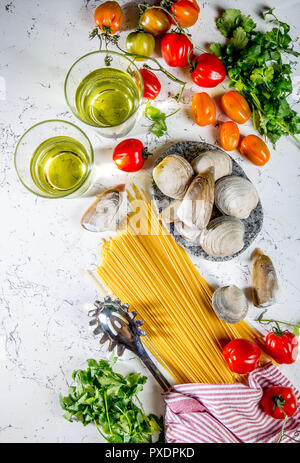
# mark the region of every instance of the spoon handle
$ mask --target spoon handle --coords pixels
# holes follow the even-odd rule
[[[165,392],[170,390],[171,386],[167,380],[156,366],[146,351],[144,347],[139,338],[137,339],[136,337],[135,342],[136,354],[141,360]]]

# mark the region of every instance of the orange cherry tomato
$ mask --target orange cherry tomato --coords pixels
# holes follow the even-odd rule
[[[253,163],[258,166],[263,166],[269,161],[270,157],[270,151],[265,143],[262,139],[255,135],[249,135],[244,137],[240,145],[240,152],[245,156]]]
[[[220,133],[220,141],[222,146],[224,150],[229,151],[236,149],[239,143],[240,133],[239,134],[239,129],[236,123],[231,121],[226,121],[228,122],[224,122],[221,126]]]
[[[247,122],[251,115],[251,111],[249,106],[245,98],[239,93],[235,91],[230,91],[223,95],[221,99],[221,106],[225,114],[231,119],[236,122],[240,124]]]
[[[171,25],[167,14],[163,11],[158,9],[154,9],[148,8],[141,16],[139,24],[142,29],[147,32],[155,36],[161,35],[167,32]]]
[[[197,22],[199,14],[200,9],[196,1],[197,0],[175,0],[175,1],[170,10],[171,13],[174,14],[176,19],[181,26],[187,28],[193,26]],[[170,18],[171,24],[175,24],[174,18]]]
[[[95,23],[98,25],[103,32],[107,32],[113,34],[119,30],[123,22],[124,16],[123,12],[119,4],[115,1],[106,1],[97,7],[94,14]]]
[[[211,97],[205,92],[204,92],[194,94],[192,104],[192,109],[194,121],[200,126],[205,126],[210,124],[214,122],[216,118],[216,108],[214,103]]]

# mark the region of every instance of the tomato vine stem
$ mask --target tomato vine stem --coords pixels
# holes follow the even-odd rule
[[[204,53],[208,53],[206,52],[208,51],[194,44],[192,40],[191,39],[191,35],[186,32],[177,19],[174,14],[169,11],[164,7],[159,5],[160,6],[148,6],[148,7],[144,9],[143,13],[148,10],[155,9],[157,9],[161,10],[171,17],[177,26],[175,32],[185,35],[190,41],[192,44],[194,49],[198,49]],[[138,7],[141,12],[142,10],[146,5],[140,4],[139,4]]]
[[[163,67],[156,58],[151,57],[134,53],[127,52],[127,51],[122,49],[119,45],[118,41],[120,36],[116,35],[112,35],[105,33],[100,33],[96,27],[90,34],[90,39],[93,39],[96,35],[100,41],[100,51],[104,39],[106,47],[106,49],[109,54],[109,51],[107,47],[109,43],[114,45],[126,56],[134,58],[141,58],[145,60],[150,60],[157,65],[157,69],[152,68],[146,64],[142,65],[146,69],[151,69],[155,71],[159,71],[163,73],[171,80],[179,85],[180,85],[181,89],[175,98],[178,104],[179,102],[186,84],[186,82],[179,79]]]

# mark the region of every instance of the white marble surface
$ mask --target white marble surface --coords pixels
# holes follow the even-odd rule
[[[91,426],[83,428],[81,424],[71,424],[62,419],[58,398],[59,392],[65,392],[73,369],[83,366],[85,359],[92,357],[105,357],[88,328],[86,304],[94,300],[96,291],[82,271],[86,268],[94,268],[99,262],[99,236],[82,230],[78,221],[92,198],[68,200],[47,200],[36,197],[24,189],[18,180],[13,165],[13,151],[19,136],[34,123],[49,118],[60,118],[73,121],[86,130],[94,145],[101,187],[115,184],[121,177],[110,160],[115,141],[98,139],[90,128],[76,121],[67,108],[63,94],[63,83],[67,70],[76,59],[85,53],[97,49],[98,43],[89,41],[88,34],[93,26],[93,11],[98,2],[91,0],[53,0],[49,2],[34,0],[0,0],[0,135],[1,238],[0,261],[1,280],[0,313],[0,442],[99,442],[98,432]],[[269,311],[270,316],[289,321],[300,322],[299,247],[299,181],[300,151],[290,139],[282,139],[268,164],[263,169],[252,165],[237,153],[232,153],[256,186],[261,198],[265,214],[263,230],[251,247],[236,260],[218,264],[200,260],[194,261],[202,275],[214,285],[235,283],[244,289],[250,285],[249,255],[257,245],[271,256],[278,271],[281,288],[280,300]],[[190,104],[192,93],[199,90],[190,80],[183,97],[184,104],[180,112],[170,120],[168,134],[158,141],[147,133],[147,123],[142,120],[131,134],[145,142],[149,149],[157,153],[174,141],[203,139],[215,144],[218,127],[200,128],[192,122]],[[255,17],[262,3],[254,1],[245,2],[219,0],[208,2],[199,1],[201,11],[199,21],[190,31],[199,45],[222,38],[215,28],[215,20],[221,7],[246,7]],[[297,39],[300,9],[299,1],[271,1],[270,6],[276,6],[278,16],[291,24],[291,35]],[[163,403],[159,399],[159,390],[150,377],[143,397],[148,411],[161,412]],[[162,78],[166,88],[159,99],[159,107],[170,111],[177,105],[166,99],[169,90],[174,95],[178,90]],[[300,386],[299,362],[282,369],[295,385]],[[142,366],[128,355],[120,364],[122,370],[138,370]],[[293,63],[296,89],[292,101],[296,108],[300,74]],[[135,23],[131,18],[122,30],[122,40]],[[122,2],[127,11],[135,12],[134,3]],[[244,134],[254,131],[250,122],[240,130]],[[251,307],[248,319],[254,319],[260,311]],[[211,94],[221,94],[226,86],[221,85]],[[151,172],[152,158],[146,164],[147,171]],[[184,76],[183,71],[177,71],[178,76]]]

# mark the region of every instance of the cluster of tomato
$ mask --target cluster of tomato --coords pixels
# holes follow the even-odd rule
[[[126,40],[126,48],[128,53],[149,57],[153,54],[155,46],[155,37],[161,36],[161,53],[164,60],[170,67],[180,67],[191,66],[191,78],[199,86],[205,88],[214,88],[226,78],[226,70],[220,59],[211,53],[203,53],[195,59],[192,55],[194,47],[188,35],[184,32],[184,28],[190,27],[196,23],[200,10],[196,0],[176,0],[168,2],[169,7],[165,6],[166,0],[162,0],[159,6],[148,6],[141,15],[138,30],[130,33]],[[222,146],[227,152],[239,148],[240,152],[256,165],[261,166],[265,165],[270,158],[270,152],[264,141],[256,135],[249,135],[240,140],[240,134],[238,125],[247,122],[251,115],[251,110],[245,98],[237,92],[231,90],[221,97],[221,107],[224,112],[231,120],[223,123],[220,130],[220,141]],[[103,32],[113,34],[119,30],[123,22],[124,16],[122,9],[116,1],[108,1],[96,7],[95,13],[95,22]],[[200,126],[204,126],[214,123],[216,119],[216,107],[212,98],[205,91],[194,95],[192,105],[193,116],[196,123]],[[144,83],[144,97],[152,100],[157,97],[161,89],[160,81],[154,73],[147,69],[140,70]],[[175,32],[168,32],[172,23],[178,27]]]
[[[129,54],[151,57],[155,47],[155,37],[161,36],[161,53],[164,60],[170,67],[184,67],[190,64],[192,80],[199,86],[209,88],[214,87],[225,79],[226,71],[220,59],[209,53],[204,53],[197,58],[192,57],[194,46],[184,29],[190,27],[195,24],[198,18],[200,9],[196,0],[178,0],[170,1],[168,9],[164,5],[166,0],[162,0],[160,6],[148,6],[140,17],[138,30],[130,33],[126,39],[126,49]],[[96,8],[95,13],[95,22],[103,32],[113,34],[119,30],[123,22],[124,14],[118,3],[114,1],[107,1]],[[148,93],[148,75],[152,80],[152,88],[155,78],[160,90],[160,84],[154,73],[143,71],[143,75],[145,87],[144,97],[154,99],[160,91]],[[178,27],[174,32],[168,32],[172,24]]]
[[[240,132],[237,124],[243,124],[248,121],[251,115],[251,110],[245,98],[239,93],[235,91],[230,91],[221,96],[220,104],[223,111],[231,121],[224,122],[221,126],[220,131],[220,142],[222,146],[226,151],[231,151],[239,147],[240,152],[256,165],[261,166],[265,165],[270,158],[270,152],[264,141],[256,135],[249,135],[244,137],[240,143]],[[212,98],[207,93],[203,92],[194,94],[192,105],[193,116],[196,123],[200,126],[205,126],[214,123],[216,119],[216,107]]]
[[[240,374],[244,374],[249,373],[257,368],[261,354],[260,348],[254,343],[245,339],[234,339],[224,346],[223,351],[224,357],[231,371]],[[292,389],[288,387],[275,386],[266,389],[263,394],[261,401],[261,405],[268,414],[277,419],[284,419],[293,415],[297,409],[297,399]],[[281,331],[277,328],[276,330],[269,333],[266,337],[265,347],[268,354],[279,364],[291,364],[296,361],[298,353],[298,341],[295,335],[287,331]]]

